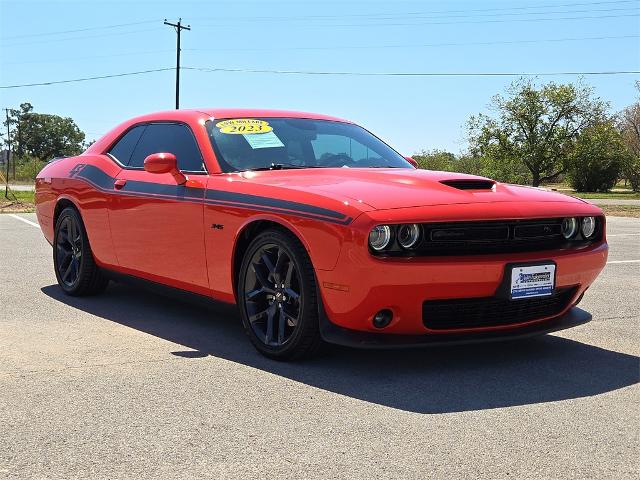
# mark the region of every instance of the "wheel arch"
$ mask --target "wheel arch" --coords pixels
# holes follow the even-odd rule
[[[80,209],[76,202],[67,196],[60,196],[57,200],[54,208],[53,217],[53,223],[54,231],[59,215],[64,209],[68,207],[74,208],[78,213],[82,220],[82,214]]]
[[[234,297],[237,303],[237,284],[241,266],[244,255],[250,244],[253,239],[262,232],[270,229],[274,229],[282,231],[292,235],[299,241],[304,248],[311,259],[308,243],[304,241],[302,236],[294,227],[278,218],[268,217],[259,217],[251,220],[245,223],[238,231],[235,238],[232,252],[231,267],[232,267],[231,276]]]

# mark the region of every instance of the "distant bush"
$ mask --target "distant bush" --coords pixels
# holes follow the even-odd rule
[[[569,168],[568,177],[571,185],[577,192],[605,192],[614,187],[621,173],[627,154],[619,132],[609,123],[602,123],[586,129],[580,134],[569,158]]]
[[[457,156],[453,153],[439,150],[433,150],[429,151],[423,151],[412,156],[417,161],[419,168],[440,171],[458,172],[488,177],[502,182],[526,184],[530,182],[530,175],[527,169],[523,166],[521,162],[516,161],[489,159],[485,157],[467,155]]]
[[[15,180],[22,181],[34,181],[36,176],[40,171],[46,164],[46,162],[29,156],[25,156],[17,160],[15,170]]]
[[[439,150],[433,150],[429,151],[423,151],[413,156],[414,160],[418,163],[419,168],[438,171],[455,171],[455,166],[456,156],[452,153]]]

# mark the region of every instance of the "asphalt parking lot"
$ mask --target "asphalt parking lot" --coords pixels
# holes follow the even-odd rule
[[[76,299],[63,296],[55,283],[50,248],[37,227],[9,215],[0,215],[0,478],[508,478],[639,478],[640,344],[640,219],[609,218],[610,263],[580,305],[593,313],[594,321],[579,328],[525,342],[414,351],[361,351],[332,347],[321,357],[305,363],[287,364],[270,361],[257,354],[244,336],[233,310],[199,303],[186,303],[135,287],[112,284],[103,296]],[[33,213],[19,216],[35,223]]]

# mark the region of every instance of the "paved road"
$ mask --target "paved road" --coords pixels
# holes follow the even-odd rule
[[[35,190],[35,185],[29,184],[22,184],[16,185],[10,184],[9,187],[11,190],[18,191],[31,191]],[[4,188],[4,184],[2,184],[3,189]]]
[[[274,363],[257,355],[244,337],[234,313],[226,309],[180,302],[128,286],[112,285],[105,296],[80,299],[64,297],[55,285],[49,246],[36,228],[5,214],[0,219],[0,478],[308,478],[639,478],[639,319],[640,263],[610,263],[581,305],[594,313],[594,321],[571,331],[523,343],[403,352],[369,352],[332,348],[321,358],[301,364]],[[611,262],[640,260],[640,224],[637,219],[609,219]]]

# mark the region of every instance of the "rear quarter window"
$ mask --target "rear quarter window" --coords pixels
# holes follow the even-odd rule
[[[146,127],[145,125],[140,125],[132,128],[125,133],[113,146],[108,153],[123,165],[128,165],[133,152]]]

